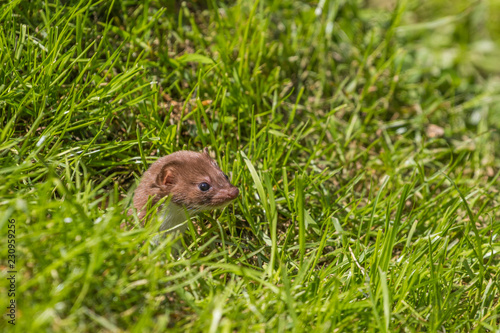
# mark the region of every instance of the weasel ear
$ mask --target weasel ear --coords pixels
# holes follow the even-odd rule
[[[175,181],[175,176],[173,171],[169,165],[167,165],[163,167],[161,171],[158,175],[156,181],[157,185],[172,185]]]
[[[206,146],[203,150],[203,154],[207,156],[210,160],[214,160],[214,157],[210,155],[210,153],[207,147]]]

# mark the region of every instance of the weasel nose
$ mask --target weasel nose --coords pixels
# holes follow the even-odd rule
[[[230,191],[229,189],[229,196],[232,200],[236,198],[237,196],[238,198],[239,193],[239,189],[237,187],[233,187]]]

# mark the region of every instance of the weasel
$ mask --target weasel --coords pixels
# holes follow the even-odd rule
[[[201,212],[224,207],[239,196],[239,189],[230,183],[228,176],[223,173],[215,161],[209,155],[206,148],[203,153],[191,151],[179,151],[163,157],[152,164],[143,176],[134,194],[134,206],[137,210],[139,218],[142,219],[146,216],[148,200],[151,196],[151,205],[155,204],[163,197],[170,196],[169,204],[159,208],[159,218],[163,220],[159,231],[174,232],[183,232],[187,227],[187,221],[191,215]]]

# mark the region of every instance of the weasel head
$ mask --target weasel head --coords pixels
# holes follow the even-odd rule
[[[215,161],[209,156],[207,151],[202,153],[190,151],[180,151],[164,157],[160,159],[152,165],[145,175],[136,192],[144,193],[145,190],[149,196],[154,196],[154,201],[157,201],[168,194],[171,198],[171,202],[184,207],[189,211],[193,213],[210,210],[216,208],[222,208],[238,197],[239,193],[238,188],[231,184],[227,175],[223,173]],[[142,184],[144,180],[147,184]]]

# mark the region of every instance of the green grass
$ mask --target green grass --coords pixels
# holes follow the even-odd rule
[[[59,2],[39,1],[2,2],[0,9],[0,195],[1,309],[8,307],[7,226],[10,219],[16,220],[16,327],[11,326],[3,315],[0,328],[21,332],[116,332],[121,331],[236,332],[340,332],[344,331],[391,332],[498,332],[500,328],[500,193],[500,55],[498,22],[500,1],[480,2],[457,1],[454,8],[444,1],[428,1],[424,7],[413,1],[366,1],[245,1],[144,1]],[[154,227],[140,228],[137,218],[125,215],[140,175],[159,157],[181,149],[200,150],[207,146],[241,191],[239,199],[225,209],[198,216],[184,236],[186,250],[175,260],[170,255],[172,239],[153,247]],[[125,220],[134,225],[130,230],[119,227]]]

